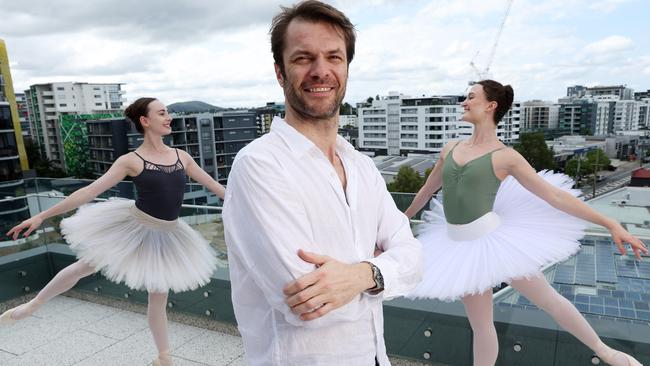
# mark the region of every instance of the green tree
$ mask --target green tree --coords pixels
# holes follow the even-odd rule
[[[424,183],[424,179],[420,175],[419,173],[409,166],[402,166],[399,171],[393,182],[389,183],[387,187],[390,192],[415,193],[421,188]]]
[[[605,152],[601,149],[598,149],[587,152],[587,162],[591,173],[596,173],[601,170],[603,170],[611,164],[611,160],[606,156]]]
[[[66,175],[65,171],[57,167],[48,159],[44,157],[38,147],[30,138],[25,141],[25,147],[30,167],[36,171],[37,176],[42,177],[49,177],[56,178],[65,177]]]
[[[374,98],[371,96],[372,97],[368,97],[366,101],[367,103],[371,104],[373,102]]]
[[[346,103],[341,104],[340,110],[340,114],[343,115],[352,115],[356,114],[356,112],[354,108],[349,103],[345,102]]]
[[[575,156],[567,162],[565,169],[565,173],[575,179],[581,177],[584,179],[592,179],[592,176],[602,170],[603,170],[611,164],[611,160],[606,155],[602,149],[597,149],[588,152],[585,156]]]
[[[577,157],[574,157],[567,161],[564,172],[575,180],[578,180],[579,176],[582,176],[586,174],[586,159]],[[580,169],[580,171],[577,170]]]
[[[520,135],[519,142],[514,145],[514,149],[520,153],[529,163],[537,171],[545,169],[551,170],[555,168],[554,156],[553,151],[549,149],[544,139],[544,134],[541,132],[536,132],[532,133],[524,133]]]

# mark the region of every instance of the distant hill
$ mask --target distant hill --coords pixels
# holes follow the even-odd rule
[[[187,113],[218,112],[224,110],[225,108],[220,107],[209,104],[204,102],[198,101],[190,101],[186,102],[181,102],[173,103],[167,106],[169,113]]]

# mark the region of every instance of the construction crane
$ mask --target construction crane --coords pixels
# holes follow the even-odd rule
[[[510,12],[510,10],[514,0],[507,0],[506,10],[502,20],[498,29],[492,46],[488,55],[484,69],[480,70],[476,65],[475,61],[478,56],[480,52],[480,48],[470,62],[470,66],[473,68],[477,75],[479,80],[483,80],[489,77],[490,73],[490,68],[494,58],[503,29]],[[473,85],[477,81],[470,81],[468,85]]]

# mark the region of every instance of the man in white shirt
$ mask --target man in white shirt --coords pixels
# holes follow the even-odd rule
[[[380,174],[371,159],[358,152],[337,133],[339,108],[345,93],[349,64],[354,54],[355,30],[346,15],[331,6],[312,0],[284,9],[274,18],[271,29],[271,40],[277,80],[284,90],[286,106],[286,119],[274,118],[270,133],[254,141],[239,152],[230,173],[223,214],[229,256],[232,299],[248,362],[253,365],[389,365],[383,337],[382,300],[408,294],[421,279],[420,246],[412,235],[408,219],[396,207]],[[374,257],[375,244],[384,252]]]

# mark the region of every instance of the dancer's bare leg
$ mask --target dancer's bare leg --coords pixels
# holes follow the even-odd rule
[[[538,307],[547,313],[564,329],[570,333],[592,350],[604,361],[615,366],[630,366],[641,365],[637,361],[621,352],[612,349],[603,343],[594,330],[582,315],[571,302],[559,294],[546,280],[542,273],[530,279],[523,279],[512,281],[511,285]]]
[[[473,332],[473,366],[493,366],[497,360],[498,352],[498,340],[496,330],[493,323],[493,313],[492,290],[490,289],[482,294],[466,296],[461,299],[463,303]]]
[[[85,262],[78,261],[63,269],[38,293],[36,297],[27,303],[21,305],[14,309],[10,317],[16,320],[22,319],[34,313],[39,308],[54,297],[71,289],[79,280],[96,272],[96,270]]]
[[[170,349],[168,336],[167,319],[167,311],[166,313],[168,294],[166,293],[151,293],[150,291],[148,298],[148,306],[147,313],[149,325],[156,346],[159,353],[157,360],[158,364],[165,366],[171,365]]]

